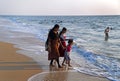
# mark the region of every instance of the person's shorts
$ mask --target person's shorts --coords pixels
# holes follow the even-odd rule
[[[67,61],[71,60],[69,55],[68,52],[65,52],[64,57],[66,61]]]

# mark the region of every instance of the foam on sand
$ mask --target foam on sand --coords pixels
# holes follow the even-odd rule
[[[52,71],[54,72],[45,72],[37,74],[28,79],[28,81],[89,81],[87,80],[92,81],[109,81],[107,79],[99,78],[101,77],[96,77],[84,74],[73,71],[54,71],[56,72]]]

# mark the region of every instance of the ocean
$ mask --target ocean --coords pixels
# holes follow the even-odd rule
[[[104,16],[0,16],[0,41],[9,42],[15,44],[19,44],[19,47],[22,49],[31,51],[37,53],[35,54],[39,54],[39,52],[44,52],[45,48],[44,45],[39,45],[38,40],[45,42],[47,38],[47,35],[49,31],[55,24],[59,24],[60,26],[59,32],[63,27],[66,27],[68,30],[66,34],[67,38],[71,38],[74,39],[74,43],[75,43],[72,48],[71,57],[74,62],[81,67],[75,67],[73,68],[79,72],[86,73],[95,76],[105,77],[112,81],[120,81],[120,35],[120,16],[118,15],[106,15]],[[105,38],[104,31],[106,27],[110,27],[109,38],[106,40]],[[29,40],[31,37],[37,39],[36,41],[30,40]],[[27,33],[28,34],[23,34],[23,33]],[[12,33],[10,32],[14,32],[14,33]],[[19,32],[17,33],[15,33],[15,32]],[[23,39],[24,37],[24,41]]]

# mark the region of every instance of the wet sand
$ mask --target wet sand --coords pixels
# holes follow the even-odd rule
[[[27,79],[37,73],[40,73],[42,71],[35,61],[30,58],[25,56],[21,54],[16,53],[16,50],[19,50],[16,48],[14,48],[12,44],[0,42],[0,81],[27,81]]]
[[[97,77],[96,77],[88,75],[81,73],[69,71],[70,72],[64,71],[59,71],[55,72],[51,72],[47,73],[48,72],[42,73],[37,74],[30,78],[29,79],[28,81],[109,81],[103,78]]]
[[[18,53],[18,52],[16,53],[17,49],[18,50],[20,49],[14,48],[12,44],[0,42],[0,81],[110,81],[104,78],[96,77],[77,72],[72,69],[69,69],[65,67],[63,68],[58,68],[57,66],[53,67],[51,67],[50,68],[49,63],[47,59],[47,56],[44,54],[42,54],[39,56],[32,54],[35,56],[30,58],[31,57],[27,57],[29,54],[27,56]]]

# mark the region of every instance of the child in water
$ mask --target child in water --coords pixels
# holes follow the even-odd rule
[[[73,39],[69,39],[68,42],[68,44],[66,48],[64,56],[66,63],[66,65],[67,63],[69,67],[73,67],[70,65],[70,59],[71,61],[70,56],[70,54],[73,43]]]

